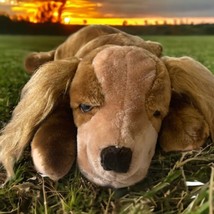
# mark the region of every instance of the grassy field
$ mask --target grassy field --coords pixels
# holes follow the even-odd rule
[[[196,151],[184,153],[171,153],[165,154],[158,148],[152,162],[148,176],[140,183],[132,187],[116,190],[98,187],[83,178],[75,166],[68,175],[57,183],[55,183],[48,179],[40,177],[35,171],[29,153],[29,148],[27,148],[22,158],[15,166],[16,177],[6,185],[0,189],[0,213],[46,213],[90,213],[95,214],[106,213],[156,213],[173,214],[171,213],[200,214],[198,213],[208,214],[210,208],[210,214],[214,209],[214,146],[209,141],[201,151]],[[6,36],[0,36],[0,124],[2,128],[9,119],[12,111],[19,99],[20,91],[23,86],[28,79],[28,75],[24,73],[23,66],[23,58],[28,52],[35,51],[43,51],[51,49],[57,46],[65,38],[61,37],[54,37]],[[213,53],[214,41],[214,37],[203,36],[172,37],[166,36],[152,36],[144,39],[158,41],[164,45],[164,55],[177,56],[188,55],[193,57],[201,62],[214,72],[214,57]],[[3,183],[5,176],[4,168],[0,168],[0,182]],[[201,184],[192,186],[187,182],[200,180]]]

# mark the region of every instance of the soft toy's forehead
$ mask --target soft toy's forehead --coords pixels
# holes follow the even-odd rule
[[[115,98],[115,101],[120,100],[120,96],[124,96],[125,92],[127,97],[142,96],[146,94],[150,88],[155,78],[156,74],[156,62],[148,51],[140,48],[127,46],[119,47],[121,46],[112,46],[114,47],[109,47],[99,52],[95,57],[92,63],[96,75],[99,82],[101,83],[102,89],[106,96],[106,99],[111,99]]]

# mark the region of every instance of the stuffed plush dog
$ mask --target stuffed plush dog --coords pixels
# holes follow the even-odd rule
[[[188,57],[177,58],[161,57],[162,47],[158,43],[146,41],[138,37],[130,35],[108,26],[89,26],[74,34],[55,50],[48,52],[30,54],[26,59],[25,63],[27,71],[33,75],[22,91],[21,99],[13,113],[12,119],[1,132],[0,141],[0,160],[6,169],[9,179],[13,174],[13,165],[20,157],[27,144],[31,143],[33,160],[37,170],[56,181],[68,173],[76,157],[76,143],[77,145],[77,163],[82,173],[90,180],[98,185],[118,188],[132,185],[143,179],[146,175],[158,140],[164,151],[182,151],[200,148],[209,136],[214,140],[214,78],[210,71],[198,62]]]

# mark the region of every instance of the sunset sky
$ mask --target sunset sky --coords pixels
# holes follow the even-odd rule
[[[82,22],[83,19],[87,20],[89,24],[93,22],[106,22],[109,20],[114,19],[115,22],[122,23],[122,20],[127,20],[128,23],[133,24],[138,24],[145,23],[145,19],[153,24],[153,20],[156,24],[158,19],[160,24],[164,20],[174,23],[176,18],[178,20],[183,20],[183,22],[187,22],[204,23],[209,22],[214,23],[214,0],[71,0],[66,2],[67,3],[65,8],[63,12],[63,18],[65,22],[71,23],[78,22]],[[0,0],[0,12],[5,12],[10,15],[19,14],[25,15],[28,14],[32,16],[38,8],[39,4],[45,1],[21,0],[23,1],[12,0],[13,1],[5,0]]]

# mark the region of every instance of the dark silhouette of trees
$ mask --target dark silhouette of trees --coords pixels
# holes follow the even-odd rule
[[[61,4],[58,10],[58,22],[61,22],[62,20],[61,21],[62,17],[62,13],[67,1],[68,0],[61,0],[61,2],[60,0]]]
[[[82,25],[64,25],[58,22],[54,23],[50,22],[38,23],[33,23],[26,20],[12,20],[7,16],[0,15],[0,34],[7,34],[30,35],[68,35],[80,29],[87,24],[87,20],[83,20]],[[180,25],[176,24],[177,25],[150,25],[146,22],[144,23],[148,25],[136,26],[132,25],[128,25],[124,22],[125,25],[117,26],[116,27],[131,34],[138,35],[214,35],[214,24],[205,24],[193,25],[192,23]]]
[[[67,1],[65,0],[57,0],[53,1],[44,1],[40,7],[39,7],[37,12],[36,15],[35,19],[36,21],[41,23],[48,22],[56,22],[60,23],[62,20],[62,14]]]

